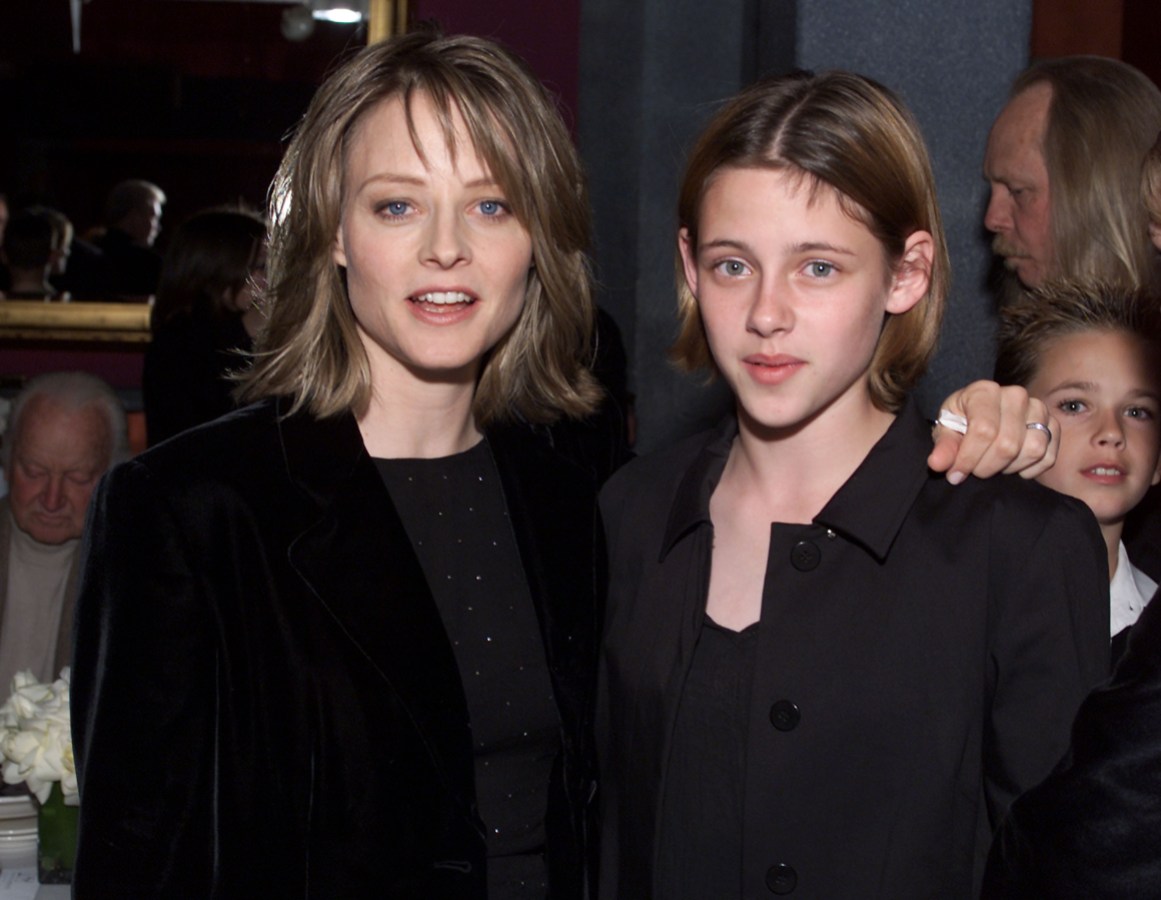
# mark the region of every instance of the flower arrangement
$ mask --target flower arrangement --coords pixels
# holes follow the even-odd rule
[[[56,681],[50,684],[38,682],[29,670],[20,672],[13,677],[11,696],[0,709],[0,753],[3,757],[2,773],[4,782],[11,784],[26,782],[30,791],[43,806],[48,800],[54,784],[60,782],[65,805],[78,806],[79,799],[70,728],[70,669],[65,667]]]

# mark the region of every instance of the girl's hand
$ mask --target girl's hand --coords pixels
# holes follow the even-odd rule
[[[965,418],[968,422],[966,435],[939,425],[933,429],[934,448],[928,459],[929,468],[938,472],[946,472],[949,483],[959,484],[970,474],[983,479],[999,473],[1017,473],[1026,478],[1034,478],[1052,466],[1056,458],[1060,429],[1042,401],[1030,397],[1025,389],[1019,386],[1002,386],[990,381],[978,381],[954,393],[943,402],[942,408]],[[1030,427],[1029,423],[1041,423],[1051,430],[1051,440],[1041,428]]]

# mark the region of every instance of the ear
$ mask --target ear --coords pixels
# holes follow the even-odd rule
[[[332,250],[332,259],[338,265],[345,268],[347,267],[347,260],[343,240],[343,233],[341,223],[337,230],[336,237]]]
[[[688,229],[680,228],[678,238],[679,251],[681,256],[684,275],[687,287],[695,299],[698,295],[698,272],[696,258],[696,251],[691,242]]]
[[[934,255],[934,239],[928,231],[916,231],[907,238],[902,256],[897,264],[888,293],[885,311],[892,314],[901,314],[908,311],[924,298],[930,286]]]
[[[1159,457],[1158,462],[1153,474],[1150,484],[1151,486],[1155,486],[1161,483],[1161,457]]]

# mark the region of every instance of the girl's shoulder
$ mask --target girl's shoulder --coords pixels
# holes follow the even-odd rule
[[[635,499],[671,499],[682,481],[702,473],[710,477],[715,464],[723,465],[735,429],[731,422],[687,437],[669,446],[635,458],[619,469],[609,480],[601,491],[602,507],[619,506]]]

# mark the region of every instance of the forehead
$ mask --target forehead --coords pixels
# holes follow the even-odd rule
[[[1030,154],[1042,158],[1044,139],[1052,97],[1052,86],[1045,82],[1039,82],[1030,86],[1009,100],[996,119],[990,134],[988,144],[988,158],[996,164],[1004,159]]]
[[[1041,356],[1036,378],[1051,377],[1056,380],[1075,375],[1075,379],[1099,384],[1116,382],[1136,390],[1156,392],[1161,391],[1161,373],[1158,369],[1155,346],[1139,335],[1119,329],[1091,329],[1056,337],[1048,342]]]
[[[468,124],[459,105],[452,100],[442,107],[427,91],[417,90],[406,96],[401,92],[394,93],[378,101],[362,113],[351,132],[346,149],[346,163],[350,165],[384,162],[418,161],[427,169],[441,165],[449,165],[454,168],[477,168],[486,172],[490,169],[484,153],[479,152]]]
[[[109,451],[109,437],[104,417],[94,404],[70,409],[47,396],[40,395],[30,398],[22,413],[17,441],[13,448],[14,458],[40,465],[63,468],[79,468],[90,467],[102,461]]]
[[[806,221],[838,223],[840,218],[848,225],[855,227],[873,237],[865,221],[866,212],[859,205],[830,184],[803,170],[790,166],[725,166],[716,170],[708,180],[701,204],[702,228],[711,220],[721,220],[750,210],[774,234],[782,223],[777,218],[765,215],[764,211],[770,203],[777,203],[801,212]]]

